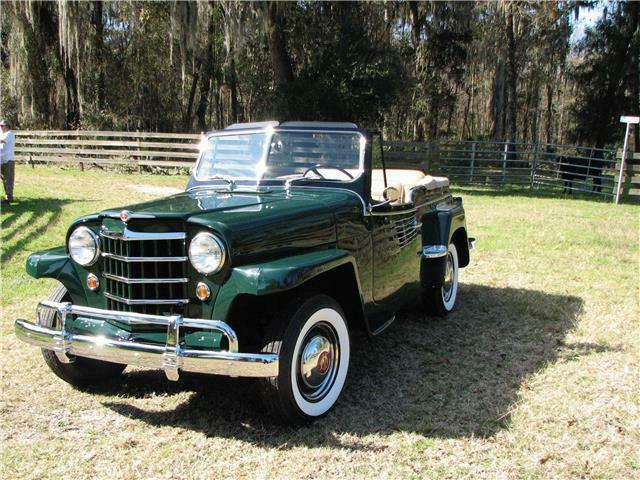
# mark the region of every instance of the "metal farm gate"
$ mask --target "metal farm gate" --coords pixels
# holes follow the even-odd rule
[[[608,199],[614,199],[620,167],[621,151],[566,145],[471,141],[429,143],[400,141],[387,141],[385,157],[389,159],[388,166],[412,166],[425,169],[435,175],[449,176],[453,184],[466,185],[510,186],[533,189],[543,188],[560,193],[576,192]],[[640,154],[627,155],[623,189],[624,195],[640,195]]]

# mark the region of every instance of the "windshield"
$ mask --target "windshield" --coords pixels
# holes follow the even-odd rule
[[[359,175],[364,151],[364,140],[360,134],[352,132],[304,132],[277,131],[213,136],[204,141],[195,176],[200,180],[224,179],[229,180],[284,180],[304,176],[310,179],[323,179],[335,181],[350,181]]]

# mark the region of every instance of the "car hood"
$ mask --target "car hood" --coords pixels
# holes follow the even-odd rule
[[[336,242],[336,227],[333,212],[340,206],[351,209],[362,208],[362,202],[356,194],[348,190],[331,188],[292,188],[290,192],[284,189],[239,190],[224,190],[218,189],[197,189],[160,199],[101,212],[98,217],[117,218],[122,210],[129,211],[132,227],[138,222],[184,221],[190,234],[205,228],[218,232],[223,238],[236,260],[248,261],[257,255],[263,255],[267,252],[280,253],[331,244]]]

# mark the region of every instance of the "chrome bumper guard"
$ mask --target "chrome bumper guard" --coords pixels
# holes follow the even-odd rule
[[[279,358],[277,354],[266,353],[260,354],[238,352],[238,339],[233,329],[226,323],[212,320],[185,318],[179,315],[169,316],[161,316],[106,310],[41,300],[37,308],[53,309],[58,311],[61,319],[61,329],[57,330],[19,319],[15,323],[16,336],[27,343],[46,349],[53,350],[60,361],[68,364],[75,360],[70,355],[117,363],[153,368],[162,368],[169,380],[178,381],[180,371],[241,377],[272,377],[278,375]],[[132,325],[141,324],[152,324],[166,326],[167,330],[166,345],[142,343],[96,336],[73,334],[65,330],[65,325],[70,315],[75,315],[107,320],[114,320]],[[220,331],[227,338],[229,346],[228,351],[215,351],[187,349],[180,345],[180,331],[182,327]]]

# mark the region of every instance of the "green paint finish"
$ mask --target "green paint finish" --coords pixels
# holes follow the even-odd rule
[[[331,249],[292,256],[258,264],[236,268],[220,290],[215,305],[212,318],[217,320],[226,321],[230,309],[234,299],[240,294],[263,295],[289,290],[301,285],[312,278],[347,263],[352,263],[356,272],[357,270],[354,259],[348,251],[340,249]]]
[[[153,330],[133,332],[120,327],[117,323],[89,317],[78,317],[67,320],[66,327],[70,333],[95,336],[102,336],[119,339],[125,341],[133,341],[163,345],[166,343],[166,330],[162,327],[154,327]],[[223,336],[220,332],[210,331],[188,331],[183,334],[183,346],[187,348],[214,349],[218,351],[221,347]]]
[[[27,258],[26,265],[26,270],[28,274],[35,278],[52,278],[61,282],[68,290],[73,302],[82,305],[89,305],[86,294],[87,290],[82,278],[82,274],[77,270],[82,268],[70,259],[65,247],[56,247],[44,251],[33,253]],[[91,305],[97,307],[104,304],[104,300],[101,296],[99,301]]]
[[[130,338],[130,333],[107,321],[88,317],[77,317],[74,319],[69,319],[66,323],[66,328],[70,333],[87,335],[102,336],[126,340]]]
[[[28,274],[35,278],[57,278],[59,272],[63,269],[65,264],[69,261],[69,257],[64,246],[60,246],[32,254],[27,257],[25,269]]]
[[[221,333],[209,330],[202,330],[186,333],[184,335],[184,345],[188,348],[200,349],[219,350],[222,348],[223,335]]]

